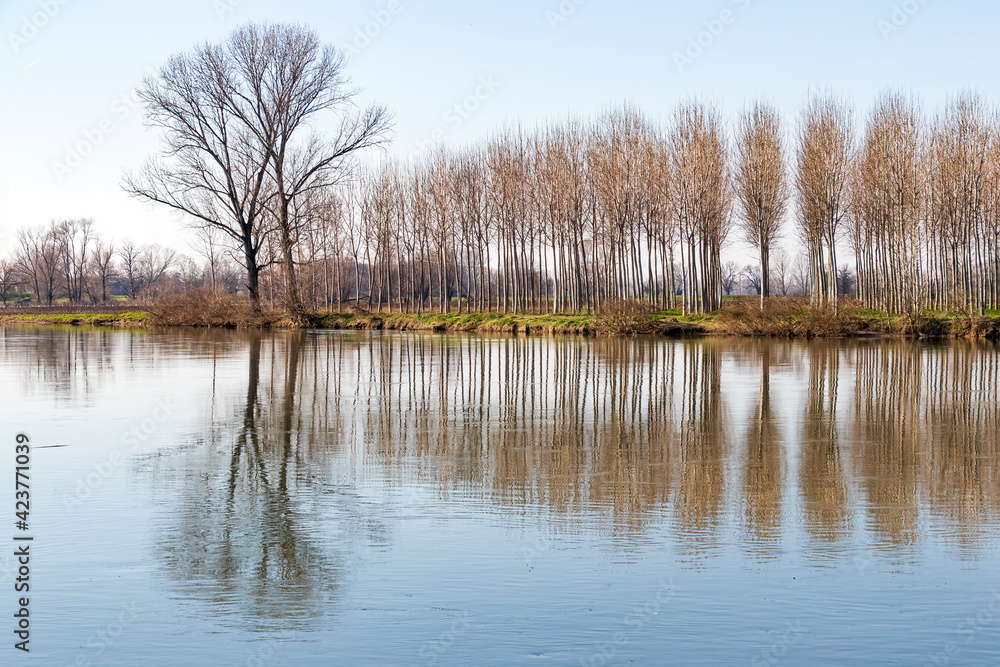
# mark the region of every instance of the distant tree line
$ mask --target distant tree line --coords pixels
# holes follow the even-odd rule
[[[157,244],[140,245],[128,240],[118,243],[105,240],[95,229],[92,220],[55,220],[45,227],[20,229],[16,245],[8,257],[0,258],[0,300],[5,306],[14,303],[32,303],[51,306],[61,302],[76,305],[104,305],[121,298],[131,301],[146,301],[164,294],[200,288],[214,288],[237,292],[241,283],[239,266],[220,252],[213,252],[211,244],[203,243],[198,248],[206,257],[200,262]]]

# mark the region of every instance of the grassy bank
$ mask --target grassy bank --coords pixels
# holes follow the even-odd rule
[[[150,326],[149,313],[143,312],[113,313],[87,312],[53,314],[39,313],[6,313],[0,314],[0,325],[44,325],[67,326],[84,326],[126,328],[138,328]]]
[[[582,316],[470,314],[432,315],[370,314],[332,314],[317,316],[315,326],[328,329],[475,332],[535,335],[584,335],[722,336],[801,339],[820,338],[890,337],[936,339],[1000,339],[1000,313],[979,318],[947,313],[926,314],[919,316],[893,316],[857,308],[847,308],[837,315],[802,306],[765,309],[730,306],[708,316],[683,316],[680,311],[652,313],[629,320]]]
[[[859,303],[845,302],[836,313],[810,307],[804,300],[775,298],[768,302],[762,311],[758,301],[747,299],[733,302],[711,317],[706,326],[712,334],[754,337],[812,338],[836,338],[878,336],[935,339],[1000,339],[1000,313],[991,312],[982,317],[959,313],[926,311],[919,314],[892,315],[863,308]]]
[[[636,320],[630,324],[613,324],[601,318],[582,315],[510,315],[491,313],[468,313],[464,314],[330,314],[320,315],[315,318],[314,325],[319,328],[333,329],[418,331],[495,333],[537,335],[570,335],[585,336],[608,335],[705,335],[709,330],[694,322],[684,322],[671,318],[648,317]]]
[[[200,294],[162,302],[148,312],[13,313],[0,310],[0,324],[18,324],[129,327],[200,327],[246,329],[290,329],[304,326],[315,329],[468,332],[528,335],[612,336],[616,335],[689,336],[724,336],[788,338],[844,338],[873,336],[939,339],[1000,339],[1000,313],[992,312],[983,317],[931,311],[917,315],[891,316],[845,302],[837,314],[811,308],[804,300],[775,298],[762,311],[756,299],[731,299],[722,310],[707,316],[685,316],[679,311],[658,312],[643,304],[623,302],[609,306],[597,315],[546,315],[482,313],[423,314],[335,313],[317,314],[307,317],[305,325],[280,312],[253,314],[248,305],[233,297]]]

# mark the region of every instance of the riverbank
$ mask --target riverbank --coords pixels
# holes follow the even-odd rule
[[[315,327],[325,329],[376,330],[500,333],[530,335],[620,336],[625,335],[645,335],[671,337],[698,336],[725,336],[759,338],[824,338],[899,337],[903,338],[1000,340],[1000,315],[976,318],[944,314],[918,317],[891,317],[882,313],[850,311],[836,316],[804,307],[795,312],[772,314],[738,312],[728,309],[706,316],[683,316],[678,313],[660,313],[636,318],[629,322],[617,317],[613,322],[600,317],[545,315],[541,316],[478,314],[428,315],[373,314],[359,315],[330,314],[317,317]]]
[[[596,336],[601,334],[633,335],[638,334],[672,336],[710,334],[710,329],[692,321],[682,322],[673,318],[648,318],[626,325],[610,327],[592,316],[475,314],[377,314],[325,313],[308,316],[306,325],[296,324],[293,318],[283,313],[267,313],[254,318],[224,318],[214,322],[199,317],[197,321],[162,320],[156,313],[135,312],[131,313],[61,313],[57,314],[35,313],[0,313],[0,325],[85,326],[121,328],[147,328],[162,327],[290,330],[301,328],[321,330],[412,331],[546,335]]]
[[[608,323],[599,317],[580,315],[520,315],[485,313],[466,313],[462,314],[332,314],[316,316],[314,327],[326,329],[420,331],[541,335],[560,335],[583,336],[618,335],[700,336],[710,334],[709,328],[696,321],[682,321],[678,318],[653,316],[638,318],[631,322]]]
[[[80,326],[122,328],[144,328],[153,326],[150,314],[146,312],[110,313],[106,312],[41,313],[12,313],[8,311],[0,312],[0,325],[39,325],[62,326]]]
[[[562,336],[609,336],[642,335],[670,337],[723,336],[768,338],[818,338],[897,337],[902,338],[1000,340],[1000,312],[978,317],[949,313],[928,313],[917,316],[892,316],[859,308],[845,308],[837,315],[795,303],[771,304],[763,311],[747,300],[706,316],[684,316],[678,311],[634,314],[574,315],[545,315],[482,313],[422,314],[382,313],[332,313],[311,315],[306,324],[298,324],[284,313],[271,313],[249,318],[220,317],[168,318],[157,312],[135,312],[15,313],[0,310],[0,325],[38,325],[131,328],[173,327],[291,329],[454,332]]]

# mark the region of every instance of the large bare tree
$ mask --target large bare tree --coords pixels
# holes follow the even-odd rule
[[[66,220],[60,222],[53,228],[61,254],[61,267],[64,279],[63,286],[70,303],[79,304],[83,302],[83,298],[88,289],[87,281],[89,277],[93,251],[92,244],[97,238],[93,228],[93,221],[88,219]]]
[[[269,178],[274,141],[261,142],[252,129],[264,117],[258,94],[264,81],[264,72],[252,69],[262,63],[244,61],[244,40],[238,31],[221,45],[203,44],[189,53],[173,56],[156,75],[147,78],[138,93],[145,106],[148,127],[162,131],[164,145],[162,153],[138,172],[125,174],[124,187],[133,196],[166,206],[187,216],[194,225],[214,227],[227,235],[241,250],[241,259],[247,272],[246,286],[254,308],[260,310],[260,274],[264,266],[262,255],[267,233],[267,204],[274,195],[273,184]]]
[[[343,179],[348,173],[348,160],[359,151],[388,142],[392,116],[381,105],[358,110],[352,102],[358,92],[346,77],[344,53],[332,46],[323,44],[313,29],[295,25],[250,25],[238,29],[230,39],[231,50],[239,78],[247,81],[246,100],[232,100],[236,118],[245,123],[256,143],[254,154],[266,157],[273,195],[269,206],[280,237],[282,269],[286,285],[286,307],[296,316],[304,315],[294,260],[295,247],[311,217],[296,215],[296,211],[306,209],[302,201]],[[322,138],[315,128],[327,112],[337,116],[338,130],[332,138]]]
[[[989,255],[992,255],[993,281],[996,282],[996,212],[990,212],[990,205],[997,200],[990,190],[997,187],[997,180],[990,173],[996,166],[995,156],[997,137],[996,121],[990,118],[986,104],[980,96],[968,92],[953,100],[934,122],[930,142],[929,170],[930,223],[935,241],[929,253],[935,268],[936,305],[981,314],[989,303]]]
[[[117,254],[114,242],[105,243],[99,237],[94,245],[92,260],[89,265],[90,277],[87,283],[87,291],[93,303],[107,303],[109,299],[111,284],[116,275],[115,261]]]

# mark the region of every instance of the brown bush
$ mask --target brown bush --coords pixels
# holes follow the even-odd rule
[[[160,298],[150,310],[151,319],[153,324],[164,326],[184,326],[226,328],[241,328],[265,326],[267,322],[264,316],[254,313],[250,303],[236,295],[209,289],[200,289]]]
[[[992,317],[971,316],[964,314],[951,322],[951,332],[953,337],[975,340],[995,340],[1000,339],[1000,320]]]
[[[889,332],[903,336],[914,337],[922,337],[926,336],[935,337],[941,336],[946,333],[941,323],[934,321],[919,313],[906,313],[896,318],[888,328]]]
[[[601,332],[620,334],[639,334],[649,332],[652,328],[651,316],[659,311],[654,305],[637,300],[609,299],[597,309],[596,325]]]
[[[802,297],[772,297],[766,301],[762,311],[759,300],[753,299],[738,299],[719,311],[715,324],[716,332],[742,336],[783,337],[839,337],[853,335],[867,330],[867,323],[855,313],[855,303],[842,302],[840,314],[813,308],[809,304],[808,300]]]

